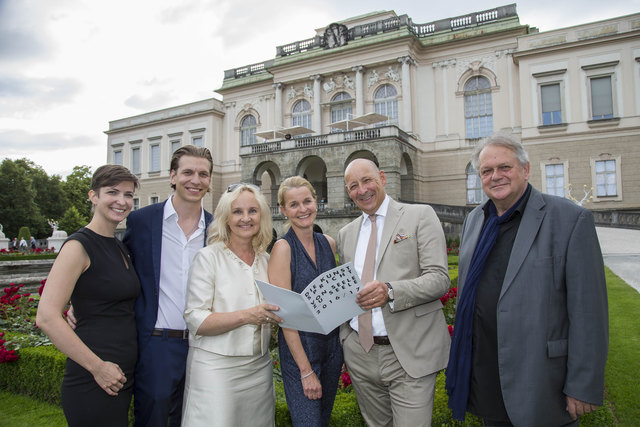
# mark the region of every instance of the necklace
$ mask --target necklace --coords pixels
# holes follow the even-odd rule
[[[198,228],[199,224],[199,218],[195,223],[192,229],[187,233],[185,233],[186,238],[188,239],[192,234]]]

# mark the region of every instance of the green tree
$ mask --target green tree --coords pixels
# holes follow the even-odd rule
[[[71,234],[88,223],[87,219],[80,214],[75,206],[70,206],[59,221],[58,224],[58,229],[65,231],[70,235]]]
[[[26,226],[33,230],[37,230],[41,227],[43,218],[37,206],[34,202],[35,198],[35,192],[33,189],[33,183],[28,169],[24,167],[24,162],[16,161],[9,159],[4,159],[0,165],[0,222],[3,226],[5,235],[11,239],[17,236],[20,226]]]
[[[62,181],[60,175],[55,175],[49,176],[42,167],[27,159],[19,159],[15,162],[24,168],[31,179],[34,193],[34,203],[37,207],[41,216],[41,221],[37,229],[34,229],[34,235],[41,238],[51,235],[51,229],[47,222],[47,219],[60,219],[64,214],[69,205],[69,200],[64,190]]]
[[[91,167],[82,165],[84,166],[75,166],[72,173],[67,176],[65,181],[62,186],[70,204],[75,207],[80,215],[85,218],[90,218],[92,205],[88,198],[88,193],[90,189],[92,173]]]

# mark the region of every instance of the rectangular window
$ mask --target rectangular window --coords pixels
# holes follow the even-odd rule
[[[139,174],[140,172],[140,149],[141,148],[137,147],[131,149],[131,172],[134,174]]]
[[[559,82],[554,84],[542,85],[540,88],[542,115],[542,125],[553,125],[562,123],[561,104],[561,97],[560,86]]]
[[[114,151],[113,156],[113,164],[118,165],[123,165],[123,160],[122,151],[120,150],[116,151]]]
[[[595,162],[596,194],[598,197],[617,196],[617,185],[616,162],[615,160],[602,160]]]
[[[546,193],[548,194],[555,195],[561,197],[565,197],[565,191],[564,164],[546,164],[545,167]]]
[[[159,196],[152,196],[150,199],[150,203],[153,204],[159,203],[158,202],[159,198],[157,197]]]
[[[139,209],[140,205],[139,204],[139,199],[134,197],[133,202],[132,210],[136,210]]]
[[[152,172],[158,172],[160,169],[160,146],[159,144],[155,144],[150,146],[150,167],[149,171]]]
[[[491,93],[474,94],[465,95],[465,107],[466,139],[475,139],[485,137],[492,133],[493,129],[493,118]]]
[[[611,75],[607,76],[597,77],[590,78],[592,116],[592,120],[597,120],[613,118],[613,103],[612,92]]]
[[[171,141],[171,154],[172,154],[181,146],[181,142],[178,140],[173,140],[175,141]]]
[[[201,147],[203,146],[203,137],[201,136],[197,136],[192,138],[192,144],[196,146]]]

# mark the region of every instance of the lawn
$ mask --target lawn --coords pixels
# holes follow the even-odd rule
[[[59,406],[46,403],[26,396],[13,394],[4,392],[0,392],[0,404],[2,407],[2,414],[0,418],[0,426],[23,427],[45,426],[50,427],[63,427],[67,425],[62,409]]]
[[[631,426],[640,424],[640,298],[640,294],[607,268],[606,272],[609,307],[609,314],[610,340],[605,382],[606,386],[606,398],[612,405],[613,412],[620,426]]]

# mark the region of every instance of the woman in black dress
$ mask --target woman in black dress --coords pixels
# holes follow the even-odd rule
[[[70,236],[62,247],[48,277],[37,311],[37,324],[50,338],[57,348],[68,356],[62,387],[62,405],[69,426],[127,426],[133,386],[133,373],[137,356],[137,347],[134,305],[140,286],[126,248],[114,235],[117,225],[126,218],[132,207],[134,192],[138,184],[137,177],[124,167],[116,165],[106,165],[98,168],[92,178],[89,196],[95,210],[90,223]],[[62,317],[62,311],[70,299],[73,305],[77,324],[75,333]]]

